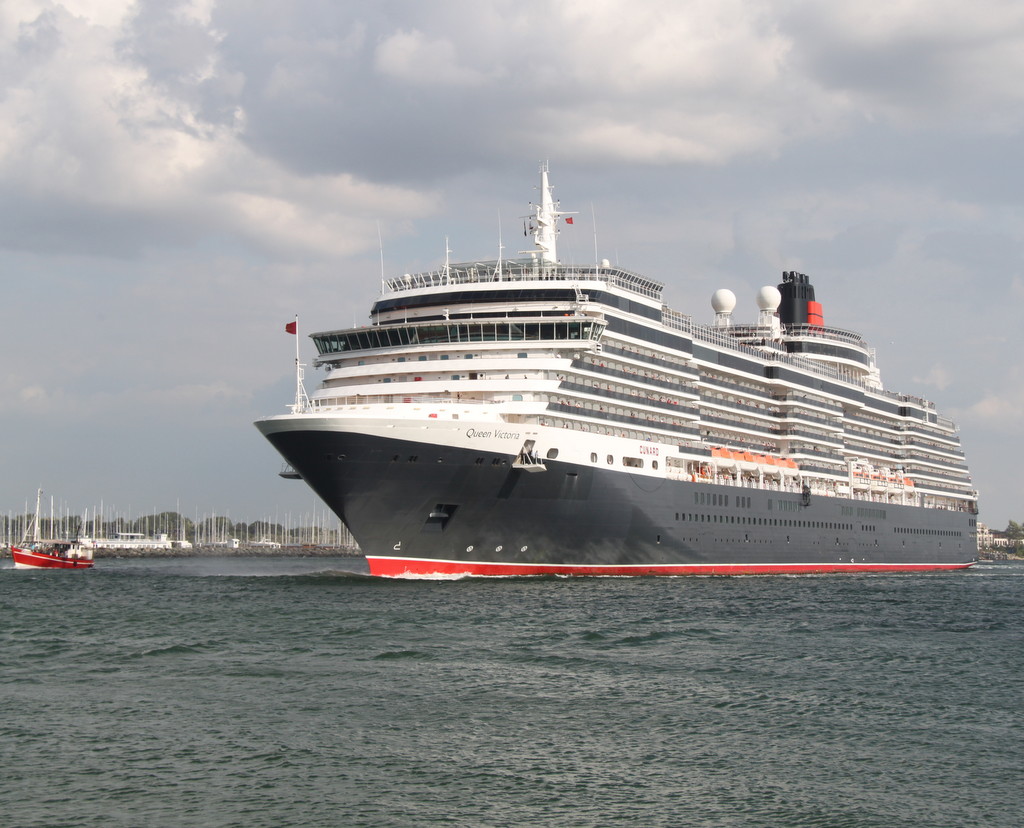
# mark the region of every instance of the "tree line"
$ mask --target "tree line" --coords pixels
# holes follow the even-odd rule
[[[1004,533],[1010,544],[1020,549],[1024,546],[1024,524],[1010,520]]]

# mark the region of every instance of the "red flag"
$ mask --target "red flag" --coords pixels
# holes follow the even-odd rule
[[[570,224],[574,224],[574,222],[573,217],[570,216],[566,218],[566,223],[572,225]]]
[[[293,321],[286,324],[285,329],[287,333],[292,334],[297,334],[297,322]]]

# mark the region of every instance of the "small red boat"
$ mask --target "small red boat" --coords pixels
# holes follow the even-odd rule
[[[91,549],[83,549],[77,541],[39,541],[39,512],[42,489],[38,489],[35,515],[25,534],[27,539],[30,531],[34,533],[35,538],[30,544],[23,540],[20,546],[10,545],[15,568],[20,569],[81,569],[94,567],[93,554]]]
[[[15,569],[74,569],[91,568],[94,564],[91,550],[83,550],[77,543],[69,541],[36,542],[26,547],[11,546]]]

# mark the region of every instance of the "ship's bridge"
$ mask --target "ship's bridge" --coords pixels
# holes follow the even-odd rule
[[[496,320],[492,319],[413,323],[406,325],[376,326],[312,334],[312,338],[318,351],[316,365],[330,364],[353,352],[364,351],[402,350],[427,346],[463,345],[474,343],[538,344],[543,343],[575,345],[581,342],[597,343],[600,339],[606,325],[602,320],[581,317],[577,318],[555,319],[539,317],[508,320]]]

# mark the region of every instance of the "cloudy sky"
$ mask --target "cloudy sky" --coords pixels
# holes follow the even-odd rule
[[[596,243],[601,256],[665,282],[668,305],[709,322],[711,292],[726,286],[738,295],[737,321],[756,318],[755,292],[790,268],[811,274],[828,325],[860,331],[875,347],[887,387],[936,400],[941,412],[956,419],[981,498],[981,519],[997,529],[1024,517],[1024,260],[1024,5],[1012,0],[564,0],[260,0],[0,0],[0,432],[0,512],[20,512],[39,485],[76,513],[100,503],[137,515],[168,509],[228,514],[237,521],[312,509],[313,497],[302,484],[278,478],[278,456],[250,424],[261,415],[282,412],[293,396],[294,341],[282,328],[298,313],[304,359],[313,357],[308,332],[364,323],[381,281],[379,230],[389,276],[443,262],[446,235],[455,260],[495,257],[500,227],[511,250],[542,159],[549,161],[561,207],[581,214],[559,239],[562,259],[592,262]]]

